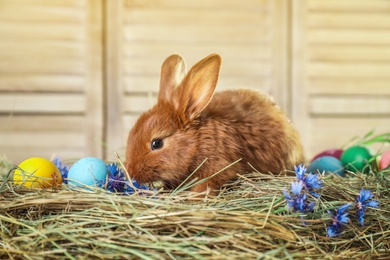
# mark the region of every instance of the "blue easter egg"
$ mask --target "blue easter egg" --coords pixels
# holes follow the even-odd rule
[[[329,173],[329,172],[337,174],[341,176],[344,176],[345,172],[344,173],[344,168],[342,162],[338,159],[332,156],[323,156],[318,158],[311,162],[307,168],[307,172],[316,173],[321,172]]]
[[[78,187],[97,187],[101,186],[102,182],[106,180],[106,178],[108,171],[106,164],[103,160],[93,157],[87,157],[79,160],[75,162],[69,170],[67,178],[69,187],[73,188]]]

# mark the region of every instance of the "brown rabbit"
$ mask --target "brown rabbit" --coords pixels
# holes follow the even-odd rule
[[[142,183],[148,183],[160,180],[164,183],[165,188],[170,189],[178,187],[207,158],[204,164],[189,179],[196,178],[201,179],[209,177],[238,159],[243,159],[207,181],[192,187],[192,191],[200,192],[208,190],[215,195],[224,183],[235,178],[237,173],[242,174],[253,171],[248,162],[259,171],[265,173],[278,173],[287,169],[292,169],[294,165],[303,162],[303,151],[298,132],[289,121],[287,117],[268,95],[252,90],[243,89],[226,91],[214,94],[218,79],[221,62],[220,56],[216,54],[211,54],[193,66],[189,72],[185,74],[185,64],[181,56],[175,55],[168,57],[162,65],[159,95],[157,104],[150,110],[142,114],[129,134],[126,155],[126,168],[132,178]]]

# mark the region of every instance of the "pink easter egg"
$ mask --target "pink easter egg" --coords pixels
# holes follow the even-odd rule
[[[335,158],[340,160],[341,154],[344,152],[342,151],[344,150],[335,148],[336,149],[329,149],[322,152],[313,157],[313,160],[312,158],[311,162],[317,159],[318,158],[326,156],[330,156],[335,157]]]
[[[390,164],[390,150],[382,154],[381,159],[379,163],[379,165],[380,169],[384,169],[388,167]]]

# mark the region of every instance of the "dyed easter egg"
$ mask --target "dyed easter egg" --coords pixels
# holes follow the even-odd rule
[[[79,160],[75,162],[69,170],[67,179],[69,187],[73,188],[78,187],[100,187],[104,180],[105,182],[108,171],[106,164],[103,160],[93,157],[87,157]]]
[[[341,161],[344,165],[345,169],[352,172],[367,172],[368,168],[367,166],[372,156],[370,152],[366,147],[362,146],[352,146],[347,149],[342,153],[341,157]]]
[[[382,154],[381,158],[379,162],[379,165],[380,169],[384,169],[388,167],[389,167],[390,163],[390,150]]]
[[[340,159],[341,155],[343,152],[343,150],[341,149],[337,149],[337,148],[335,149],[329,149],[322,152],[313,157],[313,159],[311,161],[317,160],[315,159],[325,156],[330,156],[334,157],[338,159]]]
[[[61,174],[57,167],[50,161],[43,158],[35,157],[27,159],[20,163],[14,173],[13,180],[14,184],[20,184],[28,188],[46,188],[57,187],[61,185],[63,181]]]
[[[341,176],[344,176],[344,168],[342,162],[338,159],[332,156],[322,156],[312,161],[307,168],[307,172],[310,172],[314,174],[319,172],[320,173],[325,172],[325,174],[330,172],[333,173],[337,174]]]

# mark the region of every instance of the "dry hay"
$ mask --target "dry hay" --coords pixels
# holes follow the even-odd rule
[[[390,259],[390,204],[388,172],[382,172],[375,175],[364,175],[360,174],[344,178],[333,175],[324,177],[324,186],[320,191],[321,197],[315,200],[317,205],[314,212],[301,217],[300,213],[293,213],[287,209],[282,190],[288,189],[290,184],[295,178],[286,176],[273,176],[259,173],[243,176],[236,182],[226,185],[218,197],[208,198],[201,202],[192,202],[193,195],[185,190],[173,194],[156,191],[149,193],[143,191],[129,196],[113,193],[98,189],[93,191],[69,191],[65,185],[59,190],[28,190],[24,188],[16,187],[2,179],[3,186],[0,192],[0,225],[1,239],[0,258],[15,259],[191,259],[327,259],[364,259],[368,258]],[[354,213],[350,214],[351,221],[346,226],[340,237],[332,238],[327,236],[326,228],[332,220],[327,212],[345,203],[354,201],[361,188],[370,189],[380,203],[380,208],[370,208],[366,213],[364,227],[360,226]]]

